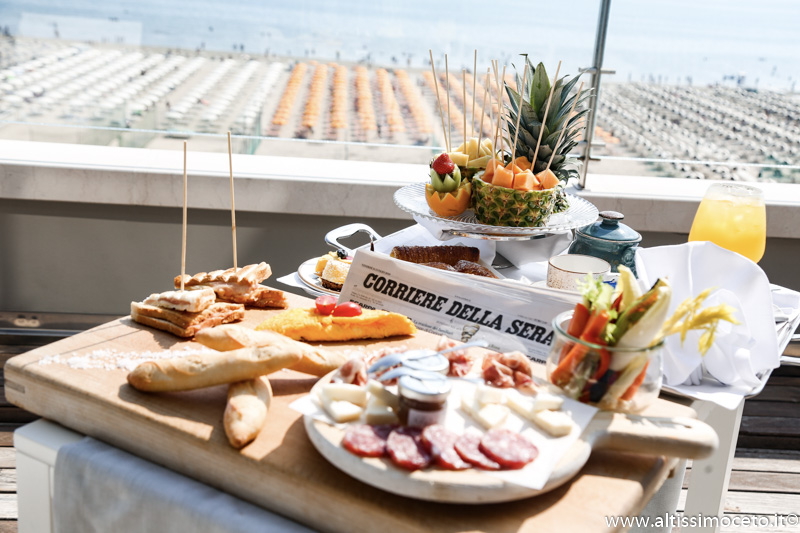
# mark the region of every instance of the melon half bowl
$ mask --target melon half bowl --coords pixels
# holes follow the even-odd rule
[[[472,179],[473,193],[473,205],[475,216],[480,223],[494,226],[515,227],[544,227],[554,210],[558,188],[540,191],[523,191],[490,184],[483,181],[481,175],[477,175]]]

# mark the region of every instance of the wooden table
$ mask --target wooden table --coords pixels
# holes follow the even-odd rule
[[[604,515],[637,515],[667,477],[676,459],[596,451],[579,474],[570,482],[548,494],[518,502],[475,506],[431,503],[395,496],[353,480],[325,461],[312,446],[305,433],[301,416],[287,406],[308,391],[315,380],[293,371],[281,371],[271,376],[275,396],[266,427],[252,444],[239,451],[230,448],[222,428],[222,416],[226,395],[225,386],[185,393],[144,394],[127,385],[125,370],[76,369],[60,364],[40,365],[37,361],[48,355],[92,352],[103,348],[124,352],[157,351],[195,345],[165,333],[146,328],[124,318],[10,359],[5,368],[7,397],[12,403],[63,425],[323,531],[443,531],[608,531]],[[645,413],[657,416],[694,416],[693,410],[661,399]],[[415,337],[372,343],[371,347],[391,345],[432,346],[436,337],[420,332]],[[248,311],[243,324],[253,327],[275,311]],[[311,300],[287,294],[292,306],[309,306]],[[352,350],[353,345],[334,348]]]

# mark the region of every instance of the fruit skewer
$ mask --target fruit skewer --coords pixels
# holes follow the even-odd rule
[[[519,112],[517,118],[515,129],[515,133],[513,147],[511,152],[511,156],[512,162],[515,160],[516,151],[516,147],[518,139],[519,131],[519,126],[522,113],[523,112]],[[528,62],[526,58],[524,73],[522,78],[524,83],[527,78]],[[522,102],[524,90],[520,91],[519,103],[518,104],[518,109],[522,109]],[[541,134],[543,131],[543,126],[540,130],[540,135],[539,140],[541,140]],[[514,168],[512,163],[512,174]],[[552,94],[552,87],[551,89],[551,96]],[[537,151],[538,149],[538,143],[537,145]]]
[[[477,65],[477,49],[475,49],[474,56],[473,80],[472,103],[471,128],[470,138],[474,137],[475,102],[476,96],[476,87]]]
[[[448,126],[448,130],[447,151],[450,152],[451,150],[451,138],[452,132],[450,106],[450,90],[449,71],[447,54],[445,54],[446,82],[447,82],[446,89],[447,94]]]
[[[462,71],[462,100],[464,109],[463,118],[464,145],[467,146],[468,140],[467,136],[466,123],[466,70],[465,67]]]
[[[482,109],[482,113],[481,115],[479,135],[483,134],[483,127],[486,105],[487,93],[488,87],[489,73],[491,69],[487,68],[484,87]],[[476,76],[473,76],[473,80],[475,80]],[[491,122],[490,124],[490,132],[491,130]]]
[[[444,136],[445,147],[449,152],[449,144],[447,138],[447,133],[445,127],[444,119],[440,97],[439,93],[438,82],[436,76],[433,58],[431,49],[429,49],[429,53],[431,62],[431,66],[433,77],[433,82],[436,93],[438,107],[442,125],[443,132]]]
[[[498,77],[499,71],[497,62],[495,62],[495,68],[494,72],[495,76],[495,81],[498,97],[498,113],[496,117],[497,122],[495,126],[494,141],[496,147],[499,140],[499,148],[502,154],[504,142],[502,132],[500,131],[503,113],[502,108],[503,95],[502,95],[500,82]],[[503,67],[503,79],[505,78],[506,66]]]

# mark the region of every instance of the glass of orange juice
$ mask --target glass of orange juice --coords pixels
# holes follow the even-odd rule
[[[701,202],[694,219],[689,236],[689,241],[710,241],[722,247],[740,254],[756,262],[762,258],[765,252],[766,234],[766,211],[763,193],[759,188],[738,183],[715,183],[710,186]]]

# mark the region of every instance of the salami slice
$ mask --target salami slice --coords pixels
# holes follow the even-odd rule
[[[424,448],[421,441],[421,431],[419,428],[403,427],[393,430],[390,434],[387,441],[387,447],[388,455],[395,464],[401,467],[412,471],[424,468],[430,464],[432,458]]]
[[[463,460],[455,450],[454,445],[459,436],[442,425],[437,424],[426,427],[422,433],[422,441],[426,448],[433,458],[437,465],[443,468],[451,470],[462,470],[470,468],[471,465]]]
[[[364,457],[380,457],[384,456],[386,452],[387,438],[391,430],[391,426],[374,426],[363,424],[356,424],[348,427],[343,438],[342,445],[348,450],[354,454]]]
[[[538,448],[526,438],[519,434],[506,429],[494,429],[487,432],[480,440],[480,449],[484,454],[504,467],[510,469],[519,469],[531,462],[538,456]]]
[[[477,467],[487,470],[499,470],[502,466],[486,456],[480,449],[481,436],[470,433],[466,433],[458,438],[455,443],[454,447],[458,455],[465,461]]]

